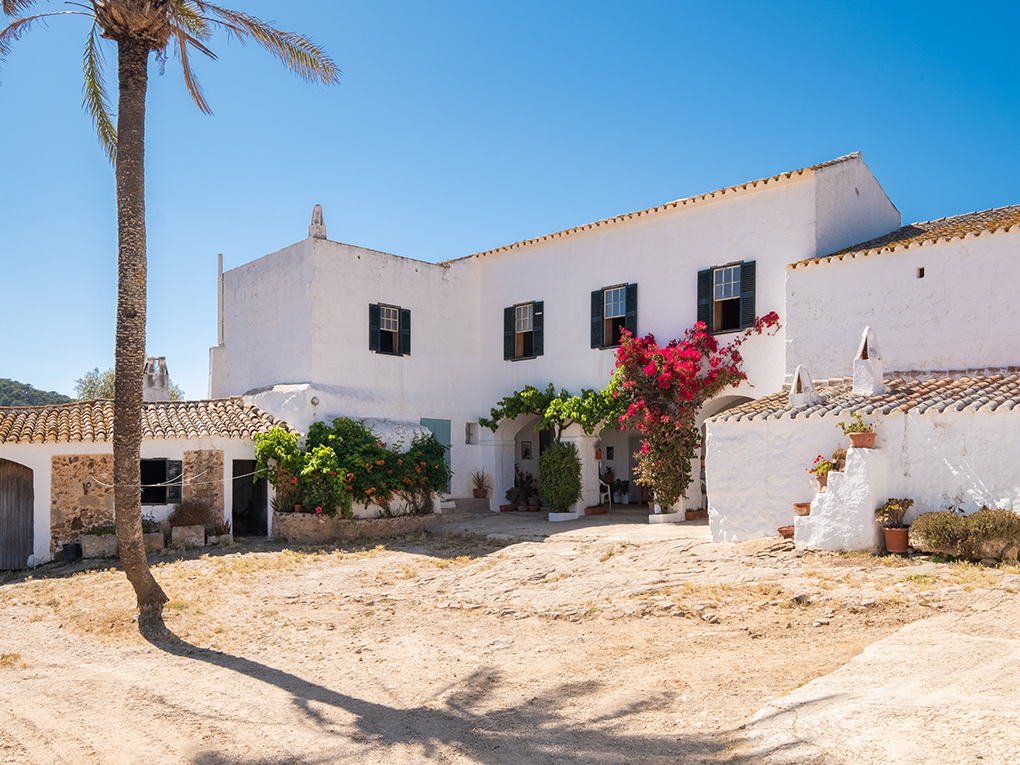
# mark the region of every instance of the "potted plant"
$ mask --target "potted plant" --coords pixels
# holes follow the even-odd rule
[[[603,457],[601,441],[597,440],[595,443],[595,457],[597,461],[601,462]]]
[[[845,435],[849,436],[852,448],[872,448],[874,444],[876,436],[873,423],[864,423],[860,414],[856,412],[851,414],[850,423],[845,423],[841,421],[837,424]]]
[[[621,479],[617,479],[612,482],[612,491],[617,502],[624,504],[629,504],[629,495],[630,481]]]
[[[807,469],[808,472],[814,475],[817,480],[819,493],[823,493],[827,485],[827,480],[829,472],[834,469],[834,465],[830,460],[823,459],[822,455],[818,455],[814,461],[813,467]]]
[[[847,449],[843,448],[838,448],[832,453],[831,460],[835,466],[831,469],[837,472],[842,472],[846,466],[847,456]]]
[[[492,487],[491,477],[483,470],[479,470],[469,474],[473,485],[473,496],[477,499],[483,499],[487,497],[488,492]]]
[[[906,553],[908,546],[909,525],[904,525],[903,521],[907,512],[914,503],[914,500],[905,498],[900,499],[892,498],[875,511],[877,519],[882,525],[885,537],[887,551],[891,553]]]
[[[540,497],[551,505],[554,511],[550,513],[550,520],[567,520],[561,516],[575,517],[579,514],[568,511],[581,498],[581,467],[576,447],[569,443],[555,442],[543,450],[539,462],[539,475],[537,486]]]

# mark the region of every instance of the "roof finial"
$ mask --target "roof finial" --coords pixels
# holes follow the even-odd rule
[[[852,392],[857,395],[871,396],[880,395],[885,392],[883,373],[883,361],[876,333],[868,325],[864,330],[853,365],[853,383]]]
[[[313,209],[312,217],[308,232],[310,238],[327,239],[326,228],[323,217],[322,205],[316,204]]]

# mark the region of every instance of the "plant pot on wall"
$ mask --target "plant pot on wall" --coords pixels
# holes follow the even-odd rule
[[[887,552],[892,553],[906,553],[908,548],[909,526],[891,528],[883,527],[885,538]]]
[[[848,433],[852,448],[873,448],[877,433],[873,432],[865,432],[861,433]]]
[[[827,486],[828,474],[821,476],[816,476],[817,479],[818,493],[824,493]]]
[[[487,489],[482,489],[477,488],[473,489],[473,498],[480,499],[485,499],[487,496]]]
[[[811,505],[810,501],[807,503],[793,503],[794,510],[797,516],[805,517],[810,515]]]

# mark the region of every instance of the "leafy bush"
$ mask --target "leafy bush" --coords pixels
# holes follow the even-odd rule
[[[554,442],[543,450],[539,460],[539,476],[537,484],[539,496],[559,512],[565,512],[581,498],[580,462],[575,444]]]
[[[1020,545],[1020,515],[1010,510],[984,507],[968,516],[962,517],[951,511],[930,512],[920,515],[911,526],[912,537],[923,549],[957,555],[973,559],[981,558],[983,543],[1000,539],[1014,545]]]

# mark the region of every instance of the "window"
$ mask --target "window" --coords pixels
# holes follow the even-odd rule
[[[388,305],[376,304],[369,304],[369,349],[375,352],[392,355],[410,355],[410,331],[411,327],[410,310]]]
[[[633,335],[637,334],[637,284],[625,284],[605,288],[591,292],[591,348],[615,347],[620,344],[621,332],[625,329]]]
[[[698,273],[698,293],[697,320],[706,324],[712,333],[721,333],[740,330],[752,326],[756,317],[755,306],[755,261],[749,261],[726,265],[704,270]]]
[[[535,301],[504,308],[504,360],[514,360],[528,359],[543,355],[544,349],[544,301]]]
[[[182,461],[161,459],[141,459],[140,464],[141,504],[146,505],[163,505],[180,503],[182,499]]]

